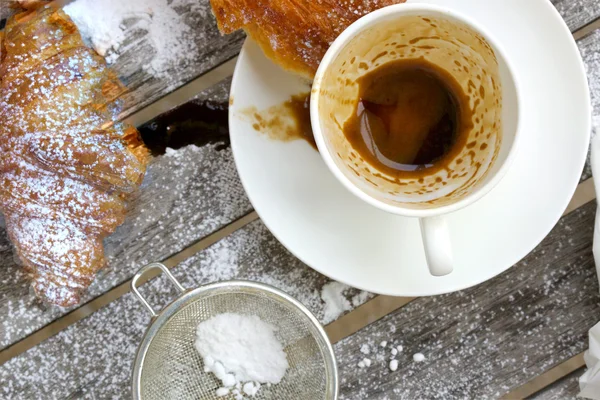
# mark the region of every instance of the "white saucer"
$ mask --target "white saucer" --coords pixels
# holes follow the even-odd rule
[[[385,213],[364,203],[349,192],[335,179],[317,153],[305,141],[285,142],[273,141],[256,132],[239,111],[252,106],[262,109],[281,103],[294,94],[307,91],[307,85],[270,62],[253,42],[247,40],[240,55],[234,76],[231,93],[234,103],[230,110],[231,142],[238,170],[251,202],[265,224],[284,246],[305,263],[331,278],[361,289],[382,294],[405,296],[433,295],[460,290],[480,283],[501,273],[524,257],[549,233],[567,206],[577,186],[586,157],[591,127],[591,107],[585,71],[575,42],[565,23],[548,0],[514,0],[492,1],[470,0],[430,0],[424,2],[442,5],[464,13],[484,25],[502,44],[512,61],[522,87],[523,143],[517,158],[504,180],[489,194],[477,203],[450,216],[449,223],[456,263],[454,273],[443,277],[431,277],[426,266],[418,221]]]

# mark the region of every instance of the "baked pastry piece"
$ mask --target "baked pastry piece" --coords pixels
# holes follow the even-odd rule
[[[348,26],[361,17],[379,8],[405,2],[405,0],[241,0],[210,0],[221,33],[231,33],[241,28],[259,44],[265,54],[275,62],[286,69],[310,79],[314,77],[319,64],[331,44]]]
[[[107,67],[104,59],[85,46],[75,25],[64,12],[46,6],[32,11],[15,15],[7,22],[1,42],[0,55],[0,210],[4,215],[9,236],[38,296],[49,302],[62,306],[77,304],[82,291],[90,285],[96,272],[104,266],[103,239],[124,221],[127,199],[134,195],[144,177],[148,156],[135,128],[118,122],[119,105],[116,100],[125,90],[115,75]]]

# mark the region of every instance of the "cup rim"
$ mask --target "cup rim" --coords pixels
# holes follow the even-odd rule
[[[439,216],[457,211],[478,201],[492,190],[503,179],[516,157],[518,145],[521,138],[521,126],[520,87],[514,70],[502,46],[480,25],[468,17],[449,8],[436,5],[411,3],[412,4],[396,4],[381,8],[362,17],[345,29],[332,44],[321,61],[313,81],[310,105],[310,116],[313,133],[320,154],[329,169],[340,182],[353,194],[367,203],[387,212],[403,216],[423,218]],[[322,132],[319,113],[320,93],[320,86],[324,76],[331,64],[347,44],[359,34],[380,20],[392,15],[401,16],[417,15],[421,12],[427,12],[458,21],[463,23],[479,33],[492,46],[497,58],[502,60],[514,83],[517,101],[517,116],[515,137],[508,154],[502,165],[490,180],[464,198],[454,203],[437,207],[425,209],[416,209],[391,205],[369,195],[360,189],[347,178],[338,167],[328,149]]]

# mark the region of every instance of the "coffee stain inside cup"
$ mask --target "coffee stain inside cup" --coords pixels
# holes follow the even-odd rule
[[[510,150],[514,135],[503,141],[505,126],[503,115],[503,89],[506,67],[500,65],[493,48],[477,30],[460,21],[442,16],[407,15],[386,20],[370,26],[343,46],[313,85],[313,98],[318,97],[317,111],[320,119],[320,129],[331,161],[350,183],[372,198],[391,206],[418,209],[430,209],[455,203],[471,195],[499,169],[498,158],[505,159]],[[458,85],[460,90],[451,90],[467,114],[461,121],[473,124],[465,127],[455,146],[430,160],[401,160],[393,144],[385,158],[374,159],[369,152],[358,150],[356,140],[349,140],[345,126],[348,120],[357,115],[357,103],[361,98],[361,80],[392,63],[423,61],[451,75],[453,86]],[[381,123],[398,122],[391,112],[374,107]],[[398,168],[381,168],[382,161],[397,161],[409,167],[402,171]],[[395,103],[378,100],[374,103],[386,106]],[[511,119],[508,126],[515,126],[516,119]],[[423,144],[414,146],[415,151],[422,148]],[[366,135],[365,146],[372,135]],[[387,127],[379,131],[390,133]],[[389,83],[383,82],[385,92]],[[405,171],[415,166],[416,170]]]
[[[359,92],[354,111],[344,124],[343,130],[347,139],[366,162],[379,171],[393,179],[408,178],[421,178],[446,168],[467,143],[468,136],[473,127],[473,113],[469,104],[469,99],[453,76],[445,70],[422,59],[401,59],[392,61],[375,68],[358,79]]]
[[[313,134],[310,118],[310,92],[305,92],[290,97],[290,99],[281,104],[260,111],[255,107],[250,107],[240,112],[250,120],[254,129],[271,139],[287,142],[298,140],[304,140],[314,149],[318,151]]]

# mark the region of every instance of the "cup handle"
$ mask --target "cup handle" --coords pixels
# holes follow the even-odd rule
[[[430,273],[434,276],[442,276],[450,274],[453,270],[453,257],[449,232],[445,217],[420,218],[420,224],[426,259]]]

